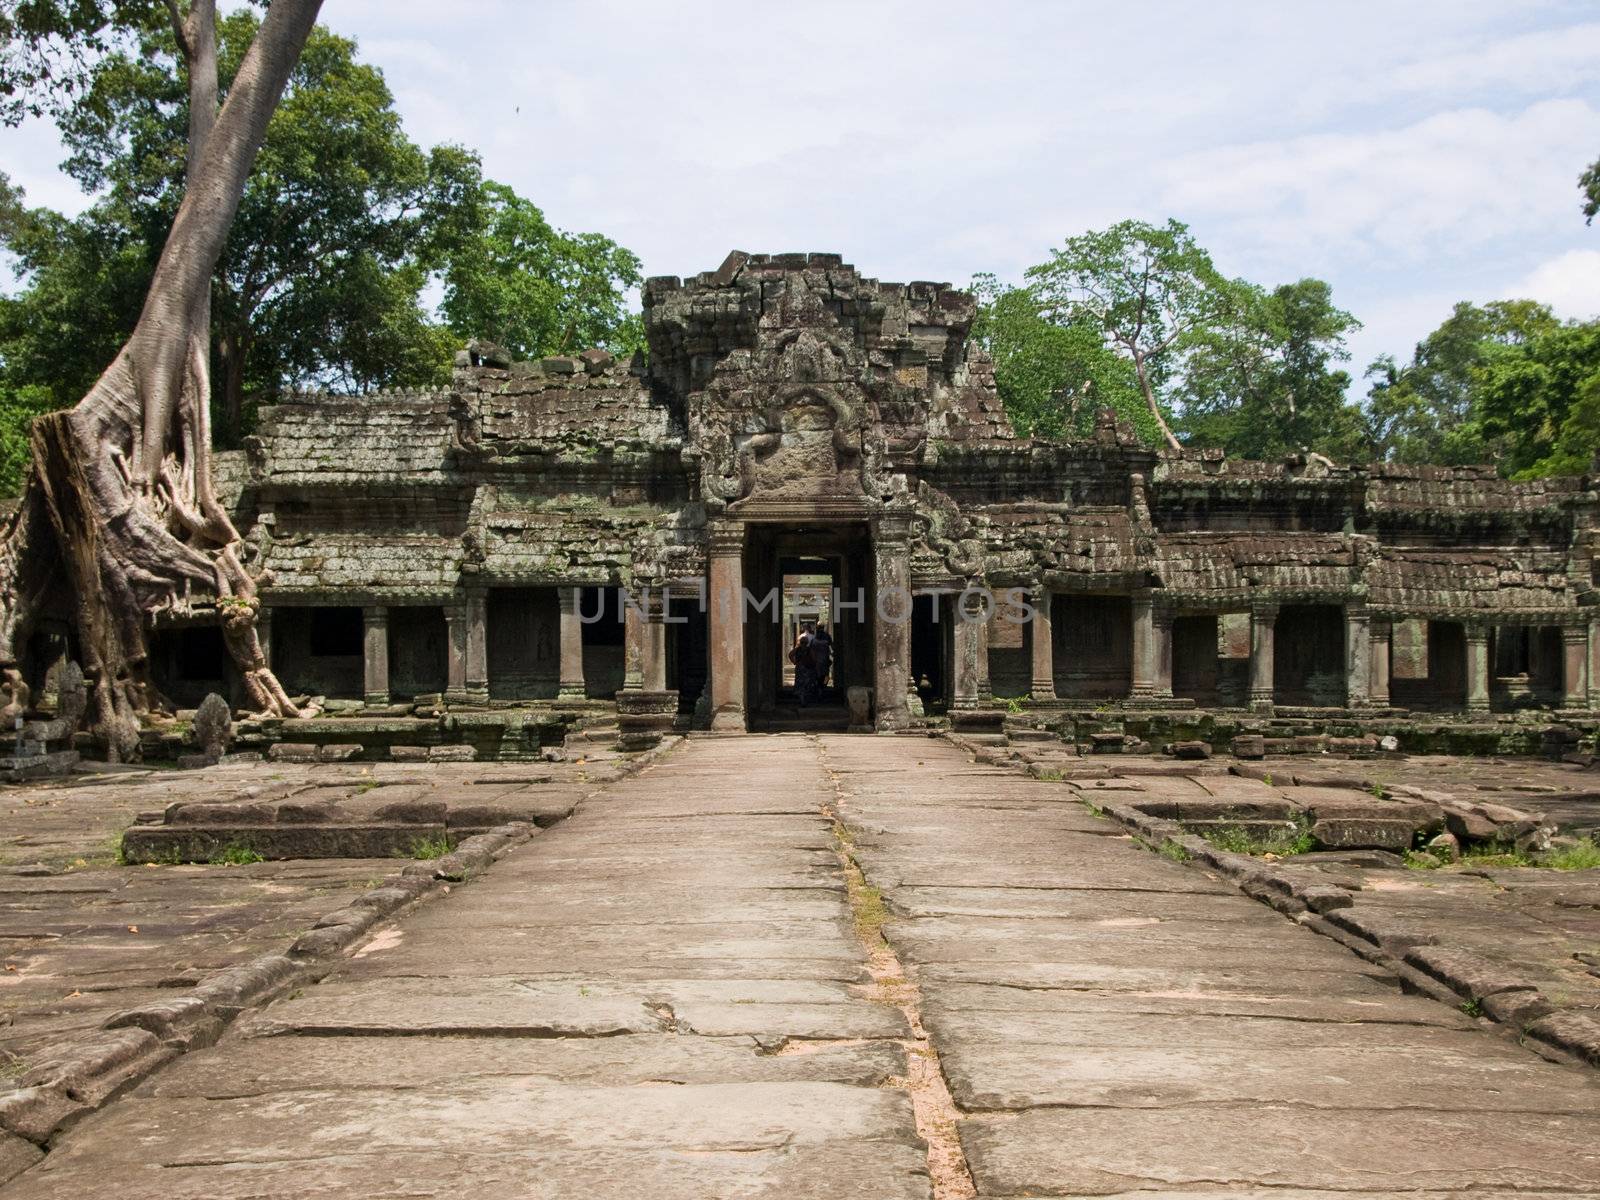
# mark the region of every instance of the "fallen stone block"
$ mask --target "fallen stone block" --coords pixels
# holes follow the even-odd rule
[[[25,1087],[57,1088],[73,1100],[96,1108],[130,1083],[141,1078],[176,1055],[177,1050],[146,1029],[130,1027],[79,1034],[71,1041],[47,1048],[36,1057],[31,1068],[22,1081]]]
[[[466,762],[477,761],[477,750],[471,745],[453,745],[451,746],[437,746],[428,748],[427,761],[432,762]]]
[[[1525,1028],[1524,1033],[1579,1058],[1594,1067],[1600,1067],[1600,1020],[1587,1013],[1568,1010],[1554,1013],[1534,1021]]]
[[[319,746],[315,761],[326,763],[353,761],[363,756],[364,749],[360,744],[352,743],[338,743]]]
[[[240,1011],[264,1000],[294,981],[300,973],[300,966],[284,954],[266,954],[239,965],[216,972],[202,980],[193,990],[192,994],[229,1020]]]
[[[349,926],[339,925],[313,929],[301,935],[289,948],[288,953],[293,959],[314,960],[338,956],[364,936],[365,929]]]
[[[1367,910],[1358,905],[1352,907],[1331,911],[1326,918],[1330,924],[1394,955],[1401,955],[1411,948],[1434,945],[1437,940],[1434,936],[1405,925],[1383,914]]]
[[[224,1022],[206,1001],[195,995],[189,994],[147,1004],[115,1014],[104,1022],[102,1028],[110,1030],[125,1028],[143,1029],[153,1034],[164,1043],[186,1050],[212,1044],[221,1031]]]
[[[1469,951],[1434,944],[1417,946],[1405,952],[1403,959],[1407,964],[1465,997],[1478,1001],[1496,993],[1537,990],[1532,983],[1504,967]]]
[[[428,762],[430,747],[424,746],[397,745],[389,748],[389,755],[392,761],[401,762]]]
[[[91,1110],[89,1105],[71,1098],[62,1088],[55,1086],[35,1086],[14,1089],[0,1094],[0,1130],[39,1146],[44,1146],[56,1132]]]
[[[269,762],[312,763],[318,761],[318,747],[315,743],[279,742],[268,747],[266,754]]]
[[[1197,740],[1176,742],[1168,744],[1167,749],[1168,754],[1180,760],[1203,760],[1212,758],[1213,749],[1210,743]]]
[[[1234,736],[1230,744],[1230,752],[1236,757],[1244,759],[1258,760],[1264,758],[1266,754],[1265,738],[1260,735],[1252,734]]]
[[[12,1134],[0,1131],[0,1185],[20,1174],[34,1165],[42,1159],[43,1151],[31,1142]]]

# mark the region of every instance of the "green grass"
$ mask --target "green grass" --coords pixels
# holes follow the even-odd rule
[[[1477,1018],[1482,1016],[1482,1007],[1480,1002],[1476,999],[1469,999],[1462,1002],[1458,1005],[1461,1011],[1470,1017]]]
[[[440,858],[452,852],[454,848],[453,842],[448,835],[437,838],[425,837],[414,840],[405,856],[418,860],[432,860]]]
[[[1415,870],[1437,870],[1446,865],[1444,861],[1430,852],[1420,852],[1407,849],[1404,853],[1404,864],[1407,868]]]
[[[1600,868],[1600,844],[1590,837],[1580,840],[1572,846],[1559,848],[1540,856],[1538,865],[1558,870],[1578,870]]]
[[[237,843],[231,843],[214,852],[208,860],[211,865],[248,865],[265,861],[262,855],[250,847]]]
[[[1311,833],[1309,819],[1298,815],[1291,826],[1278,833],[1262,835],[1237,827],[1226,827],[1205,831],[1201,835],[1214,846],[1224,851],[1257,856],[1271,854],[1282,858],[1305,853],[1315,848],[1316,843]]]
[[[1502,843],[1491,843],[1463,849],[1459,862],[1460,866],[1472,868],[1505,868],[1528,867],[1539,865],[1531,855],[1510,845]]]
[[[1174,842],[1164,841],[1156,848],[1156,852],[1162,857],[1178,863],[1190,861],[1191,856],[1183,847]]]

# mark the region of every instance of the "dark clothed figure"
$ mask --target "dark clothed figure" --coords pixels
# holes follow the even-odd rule
[[[801,707],[820,699],[820,686],[817,678],[812,651],[813,634],[805,630],[798,638],[788,657],[795,668],[795,689]]]

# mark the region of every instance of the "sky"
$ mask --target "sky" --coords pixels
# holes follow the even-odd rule
[[[758,0],[326,0],[323,23],[358,40],[361,57],[382,67],[411,137],[420,143],[457,142],[480,151],[487,173],[534,200],[559,227],[604,233],[641,255],[647,274],[686,275],[716,267],[729,251],[832,250],[877,279],[966,282],[983,270],[1013,281],[1067,237],[1126,218],[1184,220],[1224,271],[1268,286],[1312,275],[1332,282],[1335,301],[1365,323],[1350,343],[1355,375],[1379,352],[1403,357],[1457,302],[1532,295],[1569,317],[1600,316],[1600,225],[1585,226],[1575,178],[1600,155],[1600,2],[1569,0],[1093,2],[1032,0],[769,2]],[[0,132],[0,164],[36,203],[76,210],[85,201],[54,167],[61,155],[48,125]]]

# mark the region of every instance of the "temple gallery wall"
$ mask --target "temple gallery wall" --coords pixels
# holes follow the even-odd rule
[[[1232,461],[1212,452],[1154,452],[1106,414],[1090,439],[1070,443],[1018,437],[1005,417],[987,358],[969,340],[973,298],[939,283],[888,284],[864,278],[834,255],[735,254],[713,273],[650,280],[643,291],[649,352],[624,362],[600,350],[523,364],[482,343],[459,354],[452,386],[438,392],[305,398],[270,409],[244,451],[220,456],[221,487],[246,535],[253,566],[267,569],[264,626],[273,662],[290,691],[381,706],[434,696],[453,707],[626,705],[629,694],[655,698],[683,723],[733,729],[781,725],[790,713],[784,651],[803,618],[835,633],[832,703],[843,713],[853,687],[880,731],[1026,697],[1035,709],[1323,714],[1346,721],[1420,712],[1483,720],[1552,709],[1582,723],[1600,704],[1596,494],[1591,477],[1509,483],[1489,469],[1338,465],[1311,454],[1280,462]],[[164,690],[181,704],[232,686],[217,631],[201,612],[162,620],[151,665]],[[961,620],[975,590],[1019,596],[1035,613],[1029,622]],[[799,581],[839,599],[824,616],[796,614]],[[904,619],[886,620],[878,600],[905,594]],[[724,602],[746,594],[777,598],[758,612]],[[51,629],[34,636],[36,674],[50,654]]]

